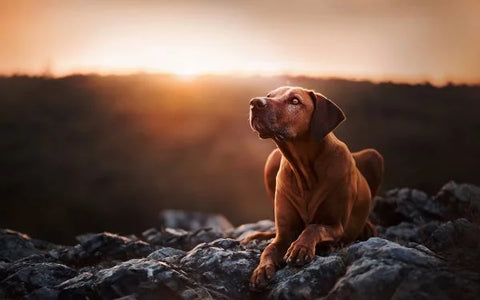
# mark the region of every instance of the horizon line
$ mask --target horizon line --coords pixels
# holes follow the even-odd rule
[[[59,79],[76,76],[98,76],[102,77],[146,75],[153,76],[167,76],[176,77],[181,80],[189,81],[193,81],[198,78],[205,77],[263,77],[302,77],[321,80],[342,80],[358,82],[369,82],[375,84],[389,83],[393,84],[420,85],[429,85],[437,87],[456,86],[467,86],[476,87],[480,86],[480,79],[476,80],[443,80],[439,83],[434,80],[419,77],[409,79],[404,76],[387,76],[383,77],[361,76],[346,76],[335,74],[314,74],[295,72],[237,72],[233,71],[229,72],[202,72],[191,74],[182,74],[165,71],[125,70],[127,71],[79,71],[67,72],[60,74],[56,74],[48,72],[16,72],[4,73],[0,72],[0,77],[8,78],[11,77],[27,77],[42,78]]]

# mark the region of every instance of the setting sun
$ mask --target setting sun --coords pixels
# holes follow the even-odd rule
[[[275,74],[289,71],[287,65],[282,65],[282,62],[271,62],[259,59],[254,55],[243,53],[232,44],[216,40],[198,40],[194,38],[188,38],[184,40],[172,37],[167,44],[162,43],[163,37],[151,39],[146,43],[140,39],[133,38],[126,41],[122,39],[101,40],[95,41],[85,47],[85,51],[81,55],[80,59],[76,61],[77,67],[69,68],[67,63],[60,65],[60,61],[54,69],[61,74],[78,71],[93,71],[101,73],[125,73],[142,71],[153,72],[171,73],[181,75],[217,74],[236,73],[248,74],[257,73]],[[129,33],[123,33],[134,36],[135,32]]]

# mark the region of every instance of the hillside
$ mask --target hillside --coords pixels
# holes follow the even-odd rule
[[[87,231],[96,232],[105,230],[123,233],[140,232],[156,223],[156,211],[168,208],[224,213],[235,225],[271,217],[271,205],[264,192],[262,174],[265,159],[274,146],[272,142],[259,140],[248,126],[248,100],[281,85],[298,85],[320,91],[340,105],[347,115],[347,121],[335,132],[352,150],[373,147],[382,152],[386,160],[386,174],[383,190],[407,186],[433,192],[449,179],[480,184],[480,174],[474,166],[479,164],[480,142],[478,136],[480,129],[480,86],[447,86],[439,88],[428,84],[414,85],[297,77],[257,77],[205,76],[194,78],[178,78],[173,76],[140,74],[128,76],[72,76],[56,79],[19,76],[0,78],[0,188],[1,194],[0,227],[14,228],[41,238],[64,243],[73,243],[72,236]]]

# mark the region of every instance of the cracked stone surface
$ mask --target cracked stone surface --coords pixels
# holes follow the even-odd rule
[[[260,255],[269,241],[253,241],[244,246],[238,242],[252,232],[274,230],[273,221],[266,220],[234,227],[223,216],[170,210],[160,213],[161,221],[158,227],[145,230],[140,237],[120,235],[106,232],[85,234],[77,237],[78,244],[70,246],[59,245],[31,238],[26,234],[6,229],[0,231],[0,299],[264,299],[477,299],[480,294],[480,188],[472,185],[449,182],[435,195],[431,196],[419,190],[404,188],[387,191],[383,197],[377,197],[371,216],[377,225],[379,237],[320,252],[310,263],[302,268],[287,266],[277,272],[263,292],[251,292],[248,287],[249,277],[258,263]]]

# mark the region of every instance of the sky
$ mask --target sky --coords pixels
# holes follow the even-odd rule
[[[46,1],[0,0],[0,74],[22,73],[37,74],[51,73],[58,76],[74,73],[98,72],[105,73],[157,72],[190,75],[205,73],[275,74],[282,73],[331,77],[414,82],[427,81],[434,83],[480,83],[480,1],[476,0],[389,0],[299,0],[295,1],[263,0],[220,0],[132,1],[120,0]]]

